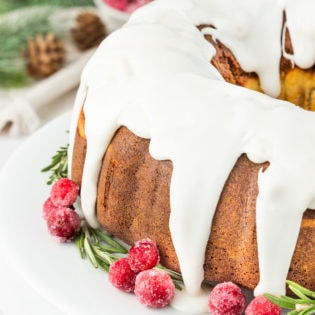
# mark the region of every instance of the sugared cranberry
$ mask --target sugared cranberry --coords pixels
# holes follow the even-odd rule
[[[131,13],[133,12],[144,5],[152,1],[153,0],[136,0],[132,1],[129,1],[129,3],[125,10],[127,13]]]
[[[274,304],[262,295],[260,295],[252,300],[247,307],[245,311],[245,315],[281,315],[281,308],[278,306]]]
[[[50,214],[51,213],[55,210],[56,210],[57,207],[52,202],[50,198],[47,198],[43,205],[43,216],[45,220],[47,220]]]
[[[135,285],[135,289],[134,291],[137,298],[140,302],[146,306],[153,308],[162,308],[169,304],[173,297],[175,293],[175,289],[174,284],[168,273],[162,270],[158,269],[150,269],[141,272],[137,275]]]
[[[110,265],[109,272],[109,280],[112,284],[115,287],[125,292],[132,292],[134,291],[136,275],[137,275],[130,267],[128,260],[128,258],[121,258],[115,262]]]
[[[47,228],[51,235],[55,237],[58,241],[63,242],[67,242],[72,240],[80,229],[81,220],[78,214],[72,209],[67,207],[63,207],[59,206],[53,211],[49,215],[47,219]]]
[[[217,284],[212,290],[209,297],[208,305],[208,309],[211,314],[216,315],[240,315],[244,312],[246,304],[246,300],[244,295],[241,289],[237,285],[232,282],[222,282],[224,283]]]
[[[103,0],[105,3],[114,8],[118,10],[124,11],[126,8],[128,4],[128,0]]]
[[[70,179],[66,178],[61,178],[53,184],[50,194],[50,198],[53,204],[57,206],[71,206],[76,200],[78,196],[79,191],[79,187],[75,182]]]
[[[128,256],[129,258],[129,263],[132,269],[136,272],[138,272],[153,268],[158,264],[160,258],[158,249],[155,243],[151,240],[147,238],[148,239],[143,239],[138,241],[130,248]]]

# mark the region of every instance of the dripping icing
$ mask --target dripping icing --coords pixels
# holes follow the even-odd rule
[[[87,152],[82,182],[82,207],[88,221],[93,227],[98,225],[95,215],[96,183],[102,158],[113,135],[120,126],[124,125],[137,135],[150,139],[150,153],[155,159],[171,159],[174,167],[171,183],[171,206],[170,229],[188,294],[195,295],[199,293],[203,275],[204,254],[211,226],[211,221],[223,186],[238,157],[245,152],[254,163],[269,161],[271,166],[259,175],[259,194],[257,198],[257,235],[261,280],[254,293],[272,292],[276,294],[284,293],[284,282],[295,245],[303,211],[307,208],[312,208],[315,192],[311,185],[315,172],[312,162],[315,158],[315,148],[312,142],[315,135],[314,113],[308,112],[286,102],[272,99],[265,95],[227,84],[209,62],[215,51],[194,25],[209,23],[217,27],[210,32],[232,50],[244,68],[258,73],[264,89],[272,95],[277,95],[279,88],[279,77],[278,70],[281,47],[280,43],[283,11],[287,13],[287,25],[292,35],[302,31],[296,20],[307,13],[308,8],[295,11],[298,1],[280,1],[262,0],[255,2],[255,7],[247,0],[232,1],[214,0],[157,0],[132,15],[129,22],[122,28],[109,36],[101,45],[83,71],[81,85],[76,99],[70,134],[70,155],[72,148],[77,119],[83,103],[86,123]],[[292,56],[294,63],[303,66],[303,60],[314,61],[314,42],[306,55],[299,52]],[[257,19],[258,12],[266,12],[271,7],[275,8],[273,13],[268,15],[268,21]],[[271,246],[286,248],[277,263]],[[286,221],[287,230],[273,226],[278,220]],[[314,26],[310,37],[310,29],[306,29],[301,36],[307,39],[315,35]],[[233,9],[233,4],[243,7],[244,15],[239,19],[239,10]],[[238,35],[234,40],[232,34],[236,29]],[[248,62],[246,56],[252,51],[252,56]],[[301,165],[298,171],[292,165]],[[288,236],[279,239],[278,234]],[[304,192],[297,196],[296,191]],[[269,265],[272,256],[273,266]]]

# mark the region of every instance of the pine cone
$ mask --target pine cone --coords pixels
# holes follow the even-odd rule
[[[26,56],[28,63],[28,70],[31,76],[40,79],[47,77],[59,70],[63,65],[65,58],[65,50],[63,41],[56,38],[53,33],[49,33],[45,36],[39,34],[33,39],[29,39],[26,52]]]
[[[76,21],[76,25],[71,31],[74,42],[75,42],[80,50],[86,50],[90,48],[98,46],[102,40],[106,37],[107,33],[106,28],[102,21],[96,14],[89,12],[82,12],[77,16]]]

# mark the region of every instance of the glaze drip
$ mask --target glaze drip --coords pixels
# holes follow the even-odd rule
[[[315,188],[313,184],[315,153],[315,113],[306,111],[287,102],[273,99],[265,95],[226,83],[209,61],[214,55],[214,49],[194,26],[207,23],[216,27],[204,31],[212,34],[230,48],[245,70],[258,72],[263,90],[274,96],[279,93],[279,65],[282,47],[280,42],[283,12],[287,13],[287,26],[292,34],[294,50],[292,61],[302,67],[314,63],[315,43],[315,29],[313,20],[309,18],[310,6],[314,8],[315,4],[308,2],[308,6],[300,6],[297,1],[260,0],[255,2],[244,0],[233,1],[221,0],[157,0],[134,13],[125,26],[108,36],[84,69],[82,80],[75,104],[71,127],[69,157],[71,155],[78,116],[84,105],[87,151],[81,189],[82,208],[91,226],[98,226],[95,214],[96,186],[102,159],[114,133],[123,124],[138,136],[151,139],[150,154],[158,160],[170,159],[173,163],[170,197],[171,203],[170,230],[188,295],[198,295],[203,277],[204,255],[216,206],[225,182],[238,157],[244,152],[253,163],[269,161],[270,165],[267,170],[259,174],[259,194],[257,200],[257,233],[260,270],[260,281],[255,291],[257,295],[267,291],[276,294],[284,294],[285,281],[297,238],[303,212],[307,208],[314,208]],[[300,51],[294,45],[301,45],[300,37],[309,49]],[[302,27],[298,22],[304,18],[308,22]]]

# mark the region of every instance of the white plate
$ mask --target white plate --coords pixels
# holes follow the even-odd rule
[[[5,247],[6,253],[27,281],[42,295],[68,315],[81,315],[126,314],[130,313],[139,315],[156,314],[156,311],[148,309],[138,302],[133,294],[125,294],[112,287],[108,282],[106,273],[92,267],[87,260],[82,260],[74,244],[60,244],[53,240],[47,232],[45,223],[42,217],[42,205],[48,196],[49,188],[46,183],[48,175],[39,171],[50,162],[51,158],[60,147],[68,143],[68,136],[67,131],[69,127],[70,114],[62,116],[43,127],[25,142],[15,153],[3,169],[0,179],[0,236]],[[181,314],[171,309],[166,307],[161,314]]]
[[[82,260],[74,244],[60,244],[53,240],[47,232],[45,223],[42,217],[42,205],[48,196],[50,187],[45,184],[49,175],[39,172],[42,168],[50,163],[51,158],[60,147],[68,144],[68,136],[67,132],[70,120],[70,114],[66,114],[46,125],[26,141],[15,153],[4,168],[0,178],[0,237],[5,247],[6,253],[12,260],[16,267],[31,285],[48,300],[68,315],[83,315],[124,314],[135,314],[139,315],[156,314],[158,310],[152,310],[140,305],[133,294],[122,293],[110,285],[104,272],[93,268],[87,260]],[[162,314],[178,315],[183,314],[170,308],[166,308],[157,313]]]

